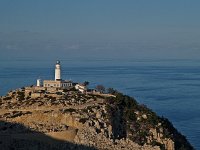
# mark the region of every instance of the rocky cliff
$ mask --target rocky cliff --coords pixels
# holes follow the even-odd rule
[[[50,149],[101,149],[148,150],[157,150],[161,149],[172,150],[192,150],[193,148],[183,135],[180,134],[167,119],[158,116],[144,105],[140,105],[132,98],[112,90],[110,94],[96,94],[92,93],[88,94],[82,94],[74,90],[65,91],[65,93],[51,95],[46,93],[37,97],[26,96],[26,93],[24,89],[12,91],[0,98],[0,145],[1,149],[27,149],[43,149],[41,150]]]

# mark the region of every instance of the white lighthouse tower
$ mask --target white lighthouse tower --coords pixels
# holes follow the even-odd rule
[[[44,87],[48,90],[49,87],[51,92],[53,91],[51,91],[53,87],[55,90],[62,89],[66,89],[73,86],[73,82],[69,80],[62,80],[61,77],[61,68],[60,61],[57,61],[55,67],[55,80],[43,80],[43,87]],[[38,83],[37,85],[39,85],[39,80]]]
[[[55,80],[61,80],[61,68],[60,61],[57,61],[55,67]]]

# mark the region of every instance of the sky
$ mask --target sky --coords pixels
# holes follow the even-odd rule
[[[68,59],[72,58],[89,59],[149,59],[199,59],[200,53],[200,21],[199,17],[200,13],[200,1],[198,0],[134,0],[45,0],[0,0],[0,59],[16,59],[20,58],[27,59]]]

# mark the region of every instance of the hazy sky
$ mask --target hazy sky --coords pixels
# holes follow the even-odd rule
[[[174,58],[183,59],[187,58],[192,59],[197,59],[200,55],[200,1],[198,0],[0,0],[0,59],[24,58],[24,57],[35,58],[53,59],[62,58],[66,59],[79,57],[84,58],[136,58],[140,59],[145,58],[159,58],[163,59]]]

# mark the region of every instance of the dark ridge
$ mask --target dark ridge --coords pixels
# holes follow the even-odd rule
[[[110,123],[113,127],[113,139],[116,140],[114,139],[128,138],[137,143],[140,145],[143,145],[147,143],[147,139],[151,134],[149,130],[152,128],[156,129],[157,132],[163,134],[163,138],[169,138],[174,141],[175,146],[175,150],[195,150],[192,146],[188,141],[184,135],[183,135],[174,128],[172,123],[167,119],[163,117],[160,117],[154,112],[150,109],[143,105],[138,104],[136,100],[133,98],[118,92],[114,90],[113,89],[110,93],[115,95],[116,97],[117,98],[111,97],[107,98],[106,103],[107,101],[107,106],[108,116]],[[154,145],[160,146],[161,149],[165,149],[165,146],[163,144],[156,141],[152,141],[152,142],[147,144],[149,144],[153,146],[156,146]],[[137,117],[136,112],[147,115],[147,118],[145,119],[138,120]],[[162,124],[159,126],[162,127],[163,131],[159,131],[159,129],[158,124]]]
[[[178,150],[192,150],[194,149],[191,144],[187,141],[186,137],[179,132],[176,128],[174,128],[173,124],[166,118],[163,117],[161,118],[163,126],[165,129],[166,127],[165,134],[170,136],[171,133],[171,137],[175,143],[175,149]]]

